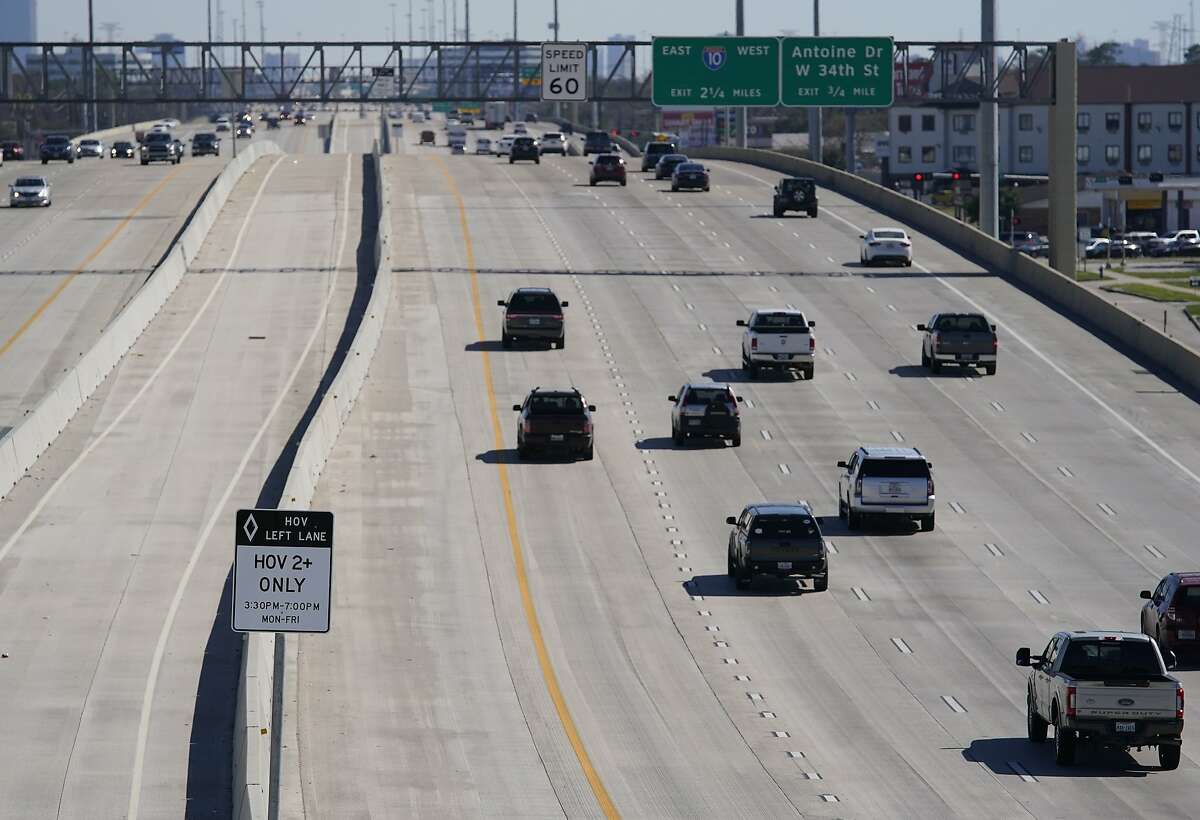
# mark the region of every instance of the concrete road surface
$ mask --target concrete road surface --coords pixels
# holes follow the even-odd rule
[[[859,233],[892,221],[825,190],[819,219],[770,217],[771,172],[716,162],[711,193],[678,193],[635,172],[627,187],[588,187],[586,159],[546,157],[539,166],[409,145],[387,161],[397,245],[394,298],[380,355],[313,504],[338,514],[334,632],[300,640],[298,679],[303,806],[308,817],[595,816],[606,810],[629,817],[1192,817],[1200,776],[1189,740],[1178,772],[1159,772],[1153,752],[1087,754],[1070,770],[1024,739],[1024,672],[1012,664],[1017,646],[1039,648],[1057,628],[1138,628],[1139,590],[1200,561],[1194,536],[1200,414],[1191,398],[1029,296],[918,233],[913,269],[859,267]],[[830,591],[818,594],[779,582],[739,593],[726,576],[727,516],[753,501],[800,499],[814,504],[833,549]],[[837,462],[859,444],[916,445],[935,465],[939,524],[932,534],[882,527],[851,533],[837,519]],[[511,405],[534,387],[578,386],[597,406],[595,461],[519,463]],[[737,321],[757,306],[798,306],[817,322],[816,379],[748,381],[741,371]],[[1001,327],[998,375],[924,374],[915,324],[942,310],[985,310]],[[666,396],[701,376],[734,383],[743,404],[743,446],[672,446]],[[569,302],[566,350],[500,349],[498,300],[518,285],[548,285]]]

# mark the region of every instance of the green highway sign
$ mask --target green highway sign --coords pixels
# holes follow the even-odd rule
[[[658,106],[756,106],[773,107],[779,103],[779,38],[769,37],[655,37],[652,48],[652,102]]]
[[[790,37],[782,39],[781,60],[781,103],[785,106],[858,107],[887,107],[893,104],[893,61],[894,46],[891,38],[877,37]]]

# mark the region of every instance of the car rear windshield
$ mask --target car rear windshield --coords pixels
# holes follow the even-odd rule
[[[536,395],[529,401],[529,415],[583,415],[584,407],[581,398],[577,395],[569,394],[567,395]]]
[[[752,520],[750,527],[750,535],[755,536],[801,541],[817,541],[822,537],[815,521],[811,516],[799,514],[795,515],[777,514],[759,514]]]
[[[730,402],[734,399],[727,388],[715,387],[713,388],[690,388],[687,392],[685,398],[685,403],[692,404],[709,403],[713,401]]]
[[[668,142],[653,142],[647,144],[645,152],[648,155],[669,154],[674,153],[677,149],[675,144]]]
[[[562,139],[562,134],[555,132],[548,132],[543,135],[543,140],[557,140]]]
[[[897,458],[895,459],[868,459],[863,462],[861,473],[862,477],[889,478],[924,478],[929,476],[928,463],[921,459],[911,459]]]
[[[171,142],[173,139],[170,134],[163,132],[159,132],[146,135],[145,142],[150,143],[160,143]]]
[[[1187,586],[1182,586],[1177,590],[1172,603],[1172,606],[1190,611],[1200,610],[1200,585],[1191,585]]]
[[[681,173],[699,173],[704,171],[704,167],[697,163],[680,163],[677,167],[677,171]]]
[[[1060,668],[1061,673],[1077,678],[1105,679],[1136,678],[1162,675],[1162,669],[1149,641],[1103,640],[1071,640]]]
[[[668,164],[673,164],[686,162],[688,159],[685,155],[675,154],[665,154],[659,161]]]
[[[68,138],[64,136],[59,136],[53,135],[49,136],[45,139],[45,143],[55,145],[60,144],[64,144],[69,142]]]
[[[595,160],[596,165],[609,165],[616,166],[622,163],[621,157],[615,155],[601,155]]]
[[[905,233],[900,230],[885,229],[873,231],[876,239],[905,239],[906,237]]]
[[[800,191],[808,192],[812,190],[814,186],[812,182],[807,180],[785,179],[782,184],[782,191],[790,193]]]
[[[193,139],[194,142],[202,143],[209,142],[213,142],[217,139],[215,134],[207,133],[201,133],[196,135]]]
[[[90,146],[99,144],[99,141],[94,139],[86,139],[81,141],[81,144]]]
[[[551,313],[556,314],[560,312],[560,306],[557,297],[551,293],[541,293],[519,292],[512,295],[507,306],[510,311],[521,313]]]
[[[756,332],[785,333],[809,333],[808,325],[803,315],[791,313],[758,313],[751,328]]]
[[[32,177],[34,178],[17,178],[13,184],[16,187],[44,187],[46,183],[42,178]]]
[[[534,140],[530,137],[518,137],[513,141],[514,146],[527,147],[532,147]]]
[[[985,333],[990,332],[990,328],[985,318],[978,315],[943,315],[938,318],[935,329],[939,331],[956,332]]]

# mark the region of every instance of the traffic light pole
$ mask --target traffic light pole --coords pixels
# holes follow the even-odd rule
[[[999,205],[998,106],[995,94],[995,47],[990,45],[985,45],[982,52],[983,74],[983,94],[979,108],[979,155],[980,192],[979,229],[989,236],[999,238]],[[984,44],[995,42],[995,0],[982,0],[981,39]]]

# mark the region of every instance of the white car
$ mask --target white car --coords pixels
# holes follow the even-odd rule
[[[424,113],[420,111],[414,111],[410,120],[414,123],[423,123],[426,121],[426,117]]]
[[[564,137],[561,133],[555,132],[548,132],[541,137],[541,154],[556,153],[562,155],[566,155],[566,142]]]
[[[882,517],[916,522],[924,532],[935,530],[935,506],[936,500],[931,463],[915,448],[859,446],[846,461],[836,462],[842,471],[839,477],[839,518],[845,520],[850,530],[861,529],[865,518]]]
[[[226,132],[231,130],[231,123],[229,117],[225,116],[221,116],[216,121],[215,126],[215,130],[219,132]]]
[[[911,240],[902,228],[875,228],[860,236],[862,243],[860,254],[860,263],[864,265],[889,262],[907,266],[912,266],[912,247]]]
[[[512,144],[516,138],[516,135],[510,134],[501,137],[498,141],[494,143],[496,156],[508,156],[511,152]]]
[[[519,122],[514,124],[513,129],[513,134],[518,135],[527,135],[528,131],[526,125]]]
[[[48,181],[43,177],[18,177],[10,186],[10,207],[26,207],[30,206],[47,207],[51,206],[51,193]]]
[[[482,137],[477,139],[476,143],[475,152],[478,155],[491,155],[493,151],[493,142],[488,138]]]

